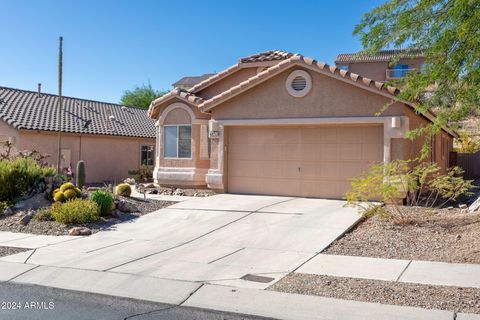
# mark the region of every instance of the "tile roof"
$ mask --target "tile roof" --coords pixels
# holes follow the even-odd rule
[[[215,74],[212,73],[207,73],[209,74],[204,74],[200,76],[188,76],[184,77],[172,84],[173,87],[192,87],[197,84],[209,78]]]
[[[294,55],[293,54],[288,52],[286,52],[279,50],[272,50],[264,52],[263,52],[246,57],[239,59],[240,63],[249,63],[258,62],[273,61],[284,60],[289,58]]]
[[[424,49],[393,49],[391,50],[384,50],[380,51],[376,54],[365,54],[360,52],[358,53],[346,53],[337,55],[335,63],[344,63],[365,62],[388,61],[394,58],[415,58],[424,57]]]
[[[193,93],[198,92],[214,83],[235,72],[243,67],[249,67],[245,64],[257,62],[270,62],[281,61],[289,58],[294,55],[291,53],[278,50],[271,50],[269,51],[263,52],[239,59],[238,63],[220,72],[215,74],[201,82],[197,84],[188,90]]]
[[[189,92],[194,93],[195,93],[222,79],[227,76],[241,68],[239,63],[236,64],[222,71],[217,73],[201,82],[197,84],[188,90]]]
[[[147,110],[110,103],[67,97],[63,97],[63,132],[117,136],[155,138],[155,121],[147,116]],[[0,87],[0,119],[17,129],[52,131],[57,131],[57,95],[43,93],[39,96],[37,92],[4,87]]]
[[[383,82],[373,80],[345,70],[342,70],[334,66],[330,66],[323,62],[317,61],[313,59],[296,54],[289,58],[274,65],[237,85],[232,87],[225,91],[205,101],[201,102],[198,106],[202,111],[207,111],[223,101],[240,93],[248,88],[264,81],[284,70],[294,65],[300,65],[325,73],[334,77],[343,79],[349,82],[393,96],[401,92],[397,87],[390,86]]]
[[[206,100],[195,95],[193,88],[185,92],[176,89],[166,95],[159,98],[152,102],[149,109],[149,116],[154,115],[155,106],[160,102],[165,102],[168,95],[184,96],[184,100],[199,108],[203,112],[207,112],[219,104],[235,96],[293,66],[298,65],[358,86],[363,88],[392,98],[400,93],[400,89],[383,82],[374,80],[327,64],[298,54],[295,54],[280,62],[269,67],[265,70],[234,86]],[[241,67],[239,62],[237,64],[219,73],[204,81],[205,82],[210,82],[212,78],[221,77],[224,72],[228,74]],[[424,116],[432,122],[435,115],[429,111]],[[401,101],[412,108],[415,108],[415,102]],[[456,136],[455,132],[445,127],[444,130],[454,136]],[[202,83],[196,86],[202,85]]]

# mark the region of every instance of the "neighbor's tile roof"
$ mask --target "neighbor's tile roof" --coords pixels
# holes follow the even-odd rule
[[[215,74],[211,73],[207,73],[209,74],[204,74],[200,76],[188,76],[184,77],[172,84],[173,87],[179,87],[183,86],[184,87],[192,87],[197,84],[209,78]]]
[[[352,53],[346,53],[337,55],[335,62],[338,63],[343,63],[366,62],[372,62],[389,61],[393,58],[398,58],[396,57],[405,58],[413,58],[424,57],[424,49],[393,49],[391,50],[384,50],[380,51],[376,54]]]
[[[289,58],[294,55],[293,54],[288,52],[286,52],[279,50],[272,50],[268,51],[256,54],[246,57],[240,59],[240,63],[247,63],[258,62],[273,61],[284,60]]]
[[[147,116],[147,110],[103,102],[67,97],[63,97],[63,132],[117,136],[155,138],[155,121]],[[4,87],[0,87],[0,119],[17,129],[39,130],[46,131],[57,131],[57,109],[58,95],[43,93],[39,96],[37,92]],[[111,114],[115,119],[110,119]]]
[[[281,61],[289,58],[294,55],[291,53],[279,50],[271,50],[264,52],[260,53],[249,56],[248,57],[240,58],[238,63],[222,71],[217,73],[197,84],[188,90],[189,92],[196,93],[200,91],[214,83],[232,74],[243,67],[248,67],[248,63],[260,62],[264,62]]]

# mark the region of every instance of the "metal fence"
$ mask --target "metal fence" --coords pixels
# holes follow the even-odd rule
[[[464,171],[464,179],[474,180],[480,177],[480,152],[474,153],[473,154],[467,153],[462,153],[450,152],[450,166],[457,166],[461,167]]]

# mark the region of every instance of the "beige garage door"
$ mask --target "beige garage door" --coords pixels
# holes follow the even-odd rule
[[[383,127],[379,125],[373,126],[332,126],[310,127],[232,127],[228,129],[227,183],[228,192],[235,193],[280,195],[335,198],[341,198],[350,186],[349,180],[363,171],[374,162],[379,162],[383,160]]]

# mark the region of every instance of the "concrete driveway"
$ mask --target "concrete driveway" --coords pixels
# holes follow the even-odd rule
[[[344,201],[284,197],[223,194],[205,198],[194,198],[144,216],[134,221],[117,225],[116,230],[100,232],[89,237],[79,237],[4,258],[8,261],[55,267],[104,271],[120,274],[132,274],[167,279],[261,289],[266,288],[316,255],[357,222],[359,216],[354,208],[344,208]],[[14,240],[10,245],[15,246]]]

